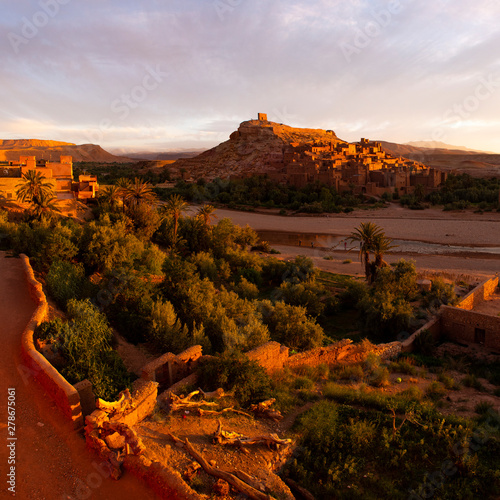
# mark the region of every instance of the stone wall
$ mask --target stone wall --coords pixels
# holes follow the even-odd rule
[[[270,373],[283,368],[287,361],[289,356],[289,350],[287,347],[283,346],[277,342],[270,341],[246,353],[246,356],[251,360],[257,361],[266,371]]]
[[[170,387],[178,381],[184,378],[193,372],[202,356],[202,348],[200,345],[191,347],[179,354],[167,353],[149,363],[142,368],[141,379],[158,382],[162,388]]]
[[[500,317],[480,313],[455,307],[443,306],[441,309],[441,333],[449,339],[461,342],[474,343],[478,343],[478,334],[484,334],[484,347],[500,351]]]
[[[78,391],[50,364],[42,354],[37,351],[34,345],[33,337],[35,328],[48,317],[48,305],[40,283],[36,280],[27,255],[21,255],[30,294],[37,307],[22,335],[21,345],[23,357],[26,367],[40,385],[50,396],[65,416],[72,421],[75,429],[83,427],[83,418]]]
[[[458,308],[466,310],[472,310],[480,304],[489,299],[491,295],[495,293],[495,291],[498,286],[499,282],[499,278],[498,277],[489,279],[482,283],[463,298],[457,306]]]
[[[414,348],[414,343],[417,338],[423,331],[428,330],[433,336],[435,340],[439,339],[441,335],[441,320],[439,315],[429,321],[419,329],[412,334],[409,338],[401,342],[401,352],[412,352]]]

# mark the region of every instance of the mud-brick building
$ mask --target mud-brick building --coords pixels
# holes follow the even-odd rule
[[[23,175],[29,171],[34,171],[39,172],[52,187],[57,198],[62,200],[76,198],[82,201],[95,197],[98,187],[97,176],[80,176],[79,182],[73,182],[73,165],[71,156],[60,156],[60,162],[55,162],[43,160],[37,161],[35,156],[20,156],[19,161],[0,162],[0,194],[7,200],[16,200],[16,191],[21,181]]]

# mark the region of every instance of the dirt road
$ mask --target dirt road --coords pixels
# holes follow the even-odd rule
[[[0,469],[1,473],[0,498],[14,497],[9,489],[7,474],[10,470],[9,458],[15,459],[15,498],[24,500],[100,499],[104,500],[157,499],[154,494],[135,478],[126,474],[117,482],[107,478],[106,469],[100,467],[99,459],[86,451],[84,438],[74,432],[71,425],[65,420],[50,399],[30,376],[29,371],[23,366],[20,354],[20,343],[21,333],[28,322],[35,308],[28,292],[20,260],[6,257],[5,252],[0,252],[0,442]],[[7,427],[9,389],[15,400],[15,429]],[[16,440],[8,441],[8,431],[14,431]]]

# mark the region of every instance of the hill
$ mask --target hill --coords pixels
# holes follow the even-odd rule
[[[439,148],[434,149],[418,147],[408,144],[400,144],[384,141],[380,141],[384,150],[394,156],[402,156],[423,163],[427,165],[444,171],[460,173],[466,173],[475,177],[500,177],[500,154],[480,153],[470,150],[463,150]]]
[[[16,139],[14,140],[0,140],[0,161],[18,161],[20,156],[35,156],[39,159],[47,159],[58,160],[60,155],[72,156],[74,162],[78,162],[83,161],[109,163],[116,162],[123,163],[132,161],[128,158],[114,155],[108,152],[98,145],[92,144],[87,144],[77,145],[73,143],[69,143],[57,141],[32,139]]]
[[[213,148],[204,152],[193,158],[185,159],[180,159],[174,163],[173,167],[186,170],[190,175],[196,178],[202,176],[208,179],[217,177],[238,176],[246,176],[258,173],[273,173],[283,167],[283,161],[285,150],[290,145],[300,145],[320,142],[337,144],[346,142],[338,138],[334,132],[329,130],[297,128],[264,120],[250,120],[241,123],[237,131],[233,132],[228,140]]]
[[[475,150],[464,146],[458,146],[450,145],[440,141],[413,141],[405,144],[405,145],[414,146],[419,148],[428,149],[438,149],[451,150],[465,152],[470,152],[476,154],[495,154],[497,153],[483,151],[479,150]]]

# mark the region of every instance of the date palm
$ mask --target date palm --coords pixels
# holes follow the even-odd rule
[[[152,186],[148,183],[139,178],[135,178],[133,183],[132,183],[127,187],[123,188],[125,193],[124,198],[127,203],[133,208],[134,208],[143,203],[147,202],[152,203],[156,201],[156,195],[152,190]]]
[[[348,239],[352,242],[359,242],[359,252],[360,260],[364,266],[366,278],[369,283],[372,282],[376,273],[373,269],[378,269],[378,265],[382,266],[384,252],[391,248],[390,244],[392,240],[386,237],[382,228],[371,222],[360,223],[360,226],[353,231]],[[372,252],[375,256],[375,261],[373,267],[369,257]]]
[[[197,212],[196,216],[203,220],[204,223],[206,227],[208,227],[213,219],[216,219],[217,217],[215,214],[216,209],[213,205],[207,204],[201,207]]]
[[[178,225],[178,220],[182,217],[182,213],[186,211],[187,207],[187,204],[183,198],[179,195],[172,195],[168,200],[164,206],[162,211],[168,216],[172,217],[174,224],[174,231],[173,233],[175,241],[177,237]]]
[[[56,213],[60,213],[60,210],[55,203],[57,199],[52,193],[41,192],[37,197],[32,199],[32,214],[34,218],[39,220],[52,218]]]
[[[17,199],[21,202],[33,202],[40,198],[43,195],[53,195],[53,187],[51,183],[45,180],[45,179],[41,173],[34,170],[29,170],[23,174],[21,183],[16,186],[16,193]]]
[[[119,207],[119,203],[122,199],[123,194],[122,193],[121,188],[115,185],[110,185],[101,191],[99,198],[109,205],[113,210]]]

